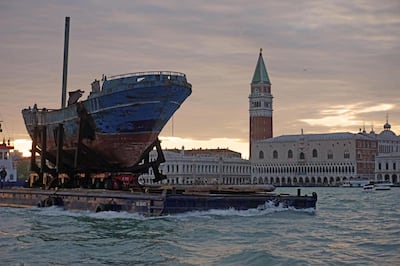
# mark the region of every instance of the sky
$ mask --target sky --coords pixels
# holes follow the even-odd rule
[[[18,149],[29,138],[22,119],[21,110],[36,103],[40,107],[59,108],[61,103],[62,68],[65,16],[71,16],[68,75],[68,91],[79,89],[89,92],[91,82],[104,74],[109,75],[145,71],[167,70],[185,73],[193,91],[160,134],[163,148],[228,148],[241,152],[244,158],[248,158],[249,114],[248,98],[251,80],[261,47],[272,85],[274,136],[305,133],[358,132],[360,128],[381,132],[387,116],[395,134],[400,134],[400,4],[398,0],[372,1],[294,1],[254,0],[245,1],[225,0],[221,1],[165,0],[156,1],[48,0],[0,0],[0,118],[5,138],[11,137]]]

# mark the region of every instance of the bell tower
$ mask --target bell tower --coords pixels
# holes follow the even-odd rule
[[[262,48],[261,48],[256,66],[251,83],[251,91],[249,97],[250,133],[249,143],[250,145],[250,159],[252,156],[252,147],[255,141],[274,137],[273,136],[273,130],[272,115],[273,111],[272,106],[272,101],[273,97],[271,93],[271,84],[264,61],[262,55]]]

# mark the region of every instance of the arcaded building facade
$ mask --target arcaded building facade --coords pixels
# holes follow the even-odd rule
[[[267,183],[279,186],[290,185],[315,185],[330,186],[337,185],[350,180],[359,180],[372,179],[374,176],[375,158],[377,154],[378,147],[376,139],[360,134],[346,133],[310,134],[286,135],[259,141],[253,146],[252,165],[252,173],[253,181],[260,183]]]
[[[176,185],[198,185],[215,184],[238,185],[251,183],[251,166],[249,160],[242,159],[240,153],[227,149],[199,149],[185,150],[184,149],[163,150],[166,162],[160,165],[159,169],[161,173],[167,175],[167,179],[162,181],[161,184]],[[151,168],[149,174],[144,174],[139,177],[142,183],[149,184],[153,184],[154,175]],[[151,160],[158,155],[154,152],[150,153]]]
[[[375,180],[378,181],[388,181],[393,183],[396,184],[400,183],[400,152],[394,152],[396,153],[391,153],[381,154],[376,157],[375,166]]]

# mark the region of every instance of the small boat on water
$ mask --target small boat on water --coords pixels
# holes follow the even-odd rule
[[[365,185],[364,184],[363,189],[365,191],[373,191],[375,187],[374,186],[374,185],[369,183]]]
[[[391,190],[391,188],[393,185],[393,183],[386,181],[370,181],[369,183],[363,186],[364,191],[372,191]]]
[[[393,185],[393,183],[385,181],[383,182],[377,182],[374,184],[375,188],[375,190],[390,190]]]
[[[342,183],[341,187],[363,187],[363,186],[368,184],[369,183],[368,180],[352,180],[350,181],[346,181]]]

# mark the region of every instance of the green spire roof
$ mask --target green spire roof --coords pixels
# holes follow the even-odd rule
[[[262,48],[260,48],[260,52],[258,60],[254,74],[252,79],[252,83],[264,83],[271,84],[270,81],[266,68],[262,55]]]

